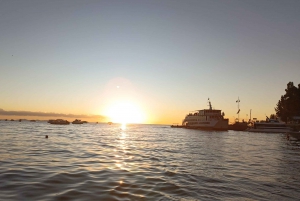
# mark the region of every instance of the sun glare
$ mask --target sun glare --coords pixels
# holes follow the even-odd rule
[[[106,115],[110,118],[112,122],[116,123],[120,123],[124,124],[129,123],[143,123],[144,121],[144,116],[142,112],[138,106],[132,102],[124,101],[125,102],[121,102],[115,103],[108,107],[107,110]]]

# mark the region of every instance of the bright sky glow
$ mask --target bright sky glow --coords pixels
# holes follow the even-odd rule
[[[144,116],[144,115],[137,105],[134,104],[134,103],[126,101],[122,102],[117,102],[107,107],[105,114],[110,118],[112,122],[117,123],[127,124],[128,123],[143,123],[145,119]]]
[[[277,102],[285,92],[286,85],[290,80],[297,86],[300,82],[300,0],[294,0],[162,0],[143,1],[139,0],[53,0],[49,1],[31,0],[2,0],[0,4],[0,25],[1,29],[0,40],[0,109],[14,111],[48,112],[70,114],[104,115],[108,112],[113,121],[153,123],[180,123],[186,114],[190,111],[208,108],[206,99],[210,98],[214,108],[223,110],[226,117],[233,121],[237,116],[237,108],[236,99],[240,97],[240,119],[248,119],[252,108],[252,116],[261,119],[273,113]],[[6,118],[0,115],[0,119]]]

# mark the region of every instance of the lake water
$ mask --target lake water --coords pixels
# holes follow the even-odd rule
[[[285,134],[269,134],[232,131],[220,132],[192,130],[159,125],[128,125],[122,128],[119,124],[110,125],[106,124],[60,125],[52,125],[45,122],[20,122],[0,121],[0,200],[41,200],[45,201],[58,200],[157,200],[165,201],[170,200],[192,201],[203,200],[300,200],[300,141],[287,141]],[[47,140],[44,135],[50,136]]]

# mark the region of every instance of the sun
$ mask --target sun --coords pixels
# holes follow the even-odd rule
[[[105,114],[111,119],[112,122],[116,123],[120,123],[124,124],[129,123],[143,123],[145,119],[144,115],[139,106],[136,104],[132,102],[128,101],[123,101],[119,102],[116,102],[107,107]]]

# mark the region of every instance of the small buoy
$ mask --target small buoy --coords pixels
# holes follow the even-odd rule
[[[46,135],[45,138],[48,138],[48,135]]]

